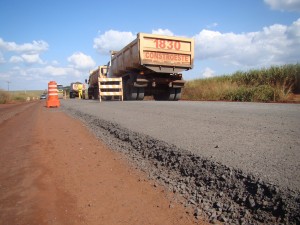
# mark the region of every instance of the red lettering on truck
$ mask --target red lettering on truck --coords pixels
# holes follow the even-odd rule
[[[155,47],[159,49],[166,49],[173,50],[171,49],[180,50],[181,46],[181,43],[179,41],[167,40],[160,39],[156,39],[154,40],[155,44]]]
[[[144,52],[144,55],[145,59],[148,59],[156,61],[173,61],[177,62],[190,63],[190,57],[186,55],[176,54],[167,53],[153,52]]]

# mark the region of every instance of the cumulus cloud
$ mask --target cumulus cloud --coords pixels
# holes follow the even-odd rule
[[[89,69],[95,67],[96,63],[95,62],[92,58],[93,57],[83,54],[85,53],[80,52],[76,52],[67,59],[76,69]]]
[[[10,63],[18,63],[23,62],[29,64],[42,64],[44,63],[40,57],[40,53],[44,52],[44,51],[48,50],[48,44],[44,41],[33,41],[32,43],[28,43],[18,44],[14,42],[7,42],[0,38],[0,51],[1,49],[4,53],[7,52],[12,52],[18,55],[11,56],[9,60]]]
[[[41,64],[44,62],[40,59],[39,54],[22,54],[21,56],[24,60],[27,63],[32,64],[37,63]]]
[[[174,33],[168,29],[159,29],[155,30],[152,30],[152,34],[156,34],[170,36],[174,36]]]
[[[52,63],[50,64],[55,65],[59,65],[59,62],[56,60],[54,60],[50,62]]]
[[[5,60],[3,55],[0,51],[0,64],[5,63]]]
[[[104,33],[105,34],[100,34],[98,37],[94,38],[94,44],[93,46],[99,53],[108,55],[111,50],[116,50],[116,51],[120,50],[136,38],[136,35],[131,32],[125,32],[113,30],[109,30]],[[153,34],[157,34],[170,36],[174,36],[173,32],[168,29],[159,29],[155,30],[151,30]]]
[[[213,23],[206,26],[208,28],[214,28],[218,26],[219,24],[216,22]]]
[[[48,65],[48,66],[36,68],[32,68],[25,70],[25,75],[29,74],[32,75],[48,76],[58,77],[59,76],[66,76],[66,75],[70,76],[74,76],[76,77],[80,76],[81,72],[73,68],[69,67],[59,67]]]
[[[0,38],[0,49],[6,51],[17,52],[22,53],[35,54],[48,50],[48,46],[49,47],[47,42],[40,40],[42,41],[34,41],[31,43],[17,44],[14,42],[7,42]]]
[[[73,72],[73,69],[71,68],[57,67],[51,66],[47,66],[44,68],[39,68],[34,70],[37,71],[41,74],[47,75],[58,76],[68,75],[68,74]]]
[[[7,73],[1,73],[0,71],[0,79],[6,79],[10,78],[10,75]]]
[[[12,68],[8,71],[4,73],[0,74],[0,79],[7,77],[11,80],[14,85],[14,88],[17,90],[23,89],[25,84],[28,88],[33,83],[27,83],[25,82],[30,80],[35,82],[31,88],[42,88],[34,85],[41,85],[45,86],[50,80],[54,80],[65,85],[69,84],[73,81],[81,80],[81,82],[85,78],[80,70],[70,67],[62,67],[47,65],[48,66],[32,67],[24,67],[16,66]]]
[[[12,56],[9,60],[10,63],[16,63],[23,62],[24,61],[22,57],[18,56]]]
[[[104,54],[108,54],[112,50],[116,50],[116,51],[120,50],[129,43],[136,38],[136,34],[135,36],[132,32],[123,32],[114,30],[110,30],[103,33],[105,34],[100,34],[98,37],[94,38],[94,44],[93,46],[99,53]]]
[[[202,76],[206,78],[210,78],[215,76],[215,71],[208,67],[206,67],[202,73]]]
[[[28,64],[36,64],[34,63],[42,64],[44,63],[41,59],[39,55],[40,54],[23,54],[20,56],[14,56],[10,57],[10,58],[9,62],[12,63],[17,63],[24,62]]]
[[[295,63],[300,59],[300,18],[291,25],[287,26],[278,24],[263,28],[262,31],[237,34],[235,33],[222,33],[217,31],[203,30],[198,34],[194,36],[195,42],[195,55],[196,59],[204,60],[205,59],[215,59],[220,60],[225,64],[250,67],[255,66],[257,67],[262,66],[267,66],[272,64]]]
[[[271,9],[275,10],[286,11],[296,11],[300,12],[300,0],[264,0],[265,3],[271,7]]]

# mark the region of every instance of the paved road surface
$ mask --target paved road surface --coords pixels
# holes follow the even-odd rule
[[[105,120],[114,122],[133,131],[149,135],[157,139],[162,140],[188,150],[194,153],[220,162],[228,166],[235,167],[259,176],[263,179],[284,187],[300,190],[300,104],[273,104],[251,103],[205,102],[188,102],[184,101],[174,102],[157,102],[153,101],[131,102],[101,102],[90,100],[77,100],[62,100],[62,106],[74,108]]]

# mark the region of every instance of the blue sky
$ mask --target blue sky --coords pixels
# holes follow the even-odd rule
[[[94,69],[99,65],[106,64],[109,60],[109,50],[119,50],[135,38],[138,32],[153,33],[190,37],[195,39],[195,58],[194,69],[183,74],[186,80],[227,74],[239,70],[245,70],[289,63],[296,63],[300,61],[300,0],[192,0],[178,1],[172,0],[130,1],[111,1],[75,0],[71,1],[51,0],[42,1],[38,0],[0,0],[0,89],[7,90],[9,80],[10,90],[21,90],[46,89],[48,81],[53,80],[66,86],[75,81],[84,81],[90,69]]]

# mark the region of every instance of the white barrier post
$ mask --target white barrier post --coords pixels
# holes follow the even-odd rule
[[[98,78],[99,94],[100,103],[102,101],[101,97],[104,96],[120,96],[122,102],[123,100],[123,91],[122,78]],[[117,83],[119,84],[114,84]]]

